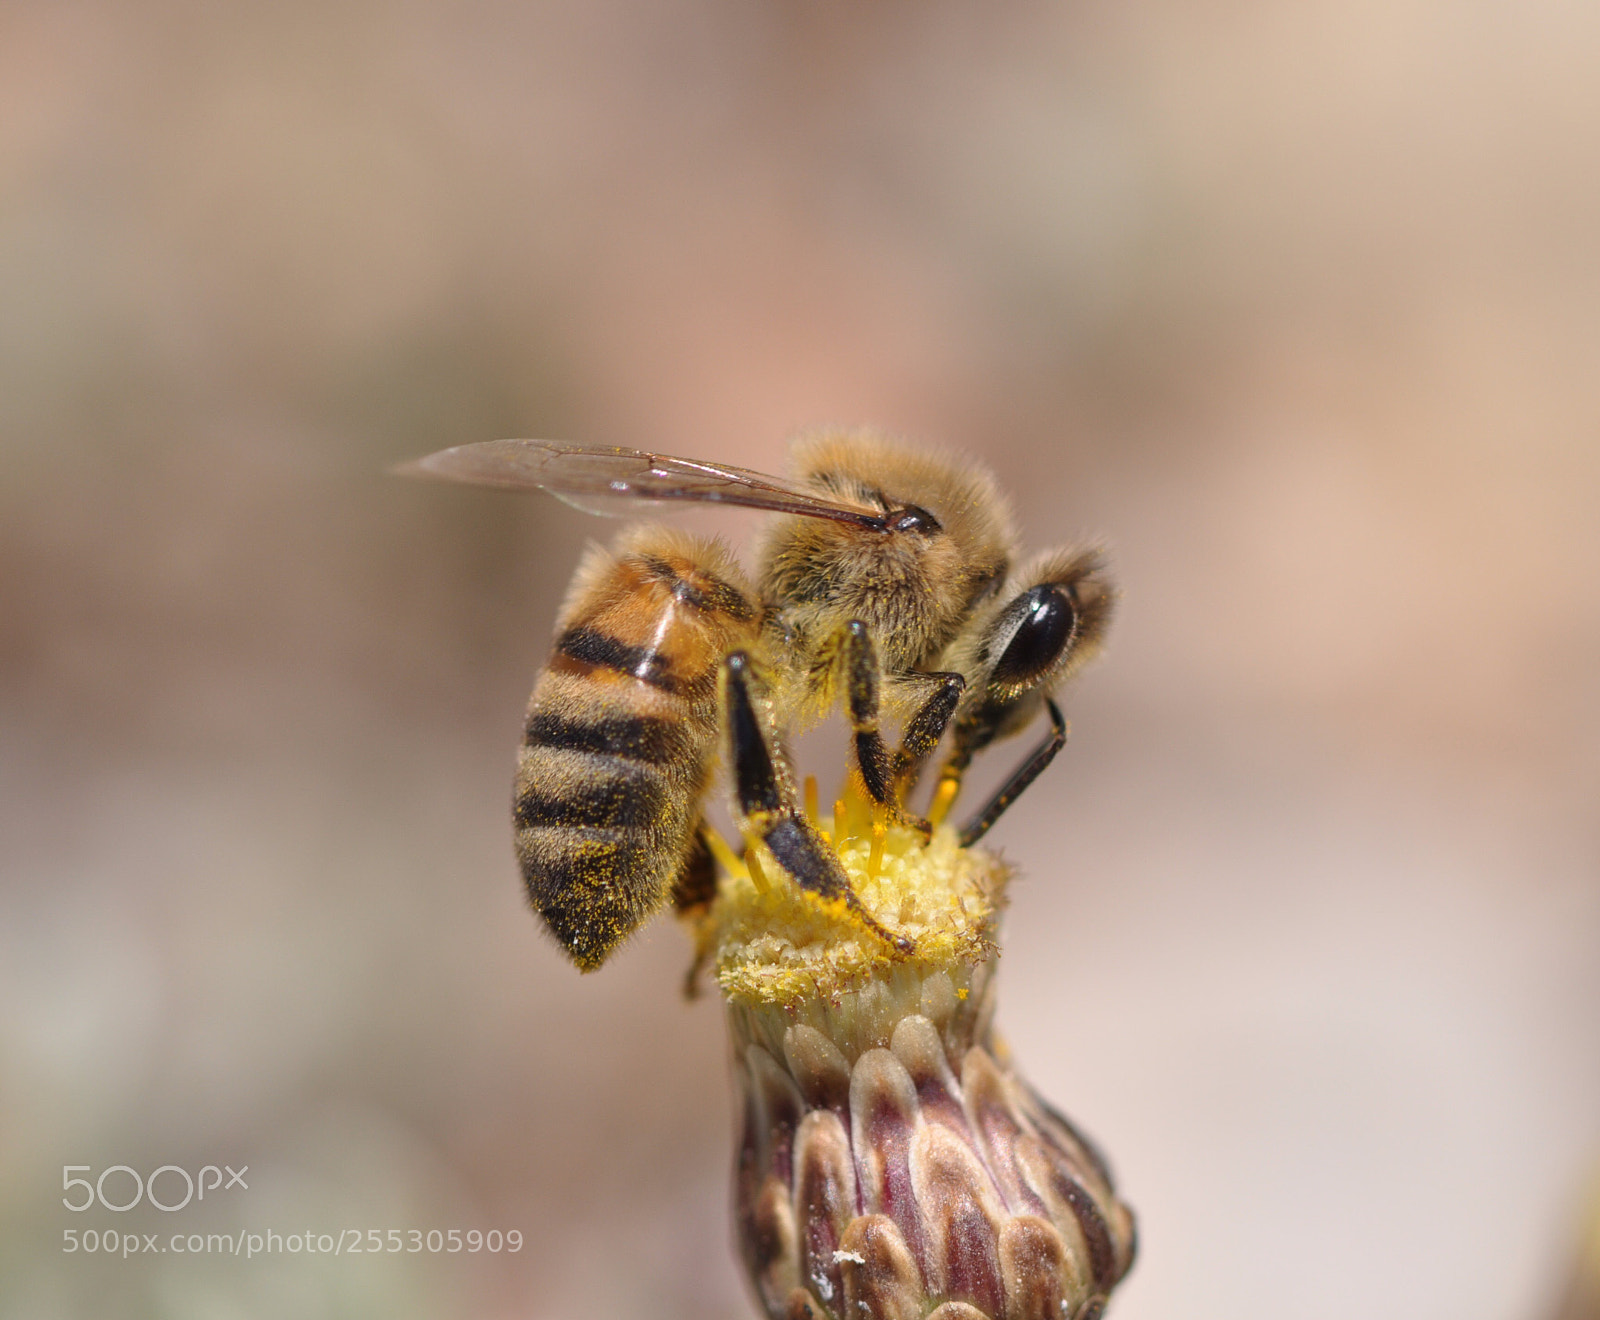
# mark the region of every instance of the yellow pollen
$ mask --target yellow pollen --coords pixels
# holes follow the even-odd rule
[[[804,780],[804,806],[806,816],[815,824],[818,820],[818,789],[816,776],[807,774]]]

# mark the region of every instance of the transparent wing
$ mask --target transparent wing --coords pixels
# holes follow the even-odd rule
[[[398,467],[396,473],[511,489],[542,489],[588,512],[610,512],[596,503],[613,500],[686,501],[724,504],[822,518],[880,529],[886,525],[884,510],[824,499],[786,480],[738,467],[623,448],[591,446],[525,439],[512,439],[474,443],[444,450]]]

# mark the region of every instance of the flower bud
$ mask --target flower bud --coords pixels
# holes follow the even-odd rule
[[[743,1263],[767,1317],[785,1320],[1098,1320],[1111,1290],[1131,1266],[1135,1240],[1132,1214],[1116,1197],[1106,1164],[1092,1145],[1022,1079],[994,1032],[997,918],[1010,872],[996,856],[978,848],[962,849],[948,828],[926,843],[912,830],[876,825],[859,802],[840,805],[838,851],[860,899],[884,926],[915,941],[911,955],[895,952],[857,920],[786,883],[759,846],[728,868],[704,933],[726,999],[737,1099],[736,1230]]]

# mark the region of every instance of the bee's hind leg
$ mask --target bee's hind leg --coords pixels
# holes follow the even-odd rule
[[[905,811],[899,804],[903,791],[909,787],[917,769],[943,735],[966,686],[962,676],[953,672],[916,675],[933,683],[935,688],[907,723],[900,748],[891,755],[879,729],[881,669],[868,627],[860,621],[851,621],[842,631],[842,656],[848,713],[853,733],[856,763],[868,796],[898,819],[929,836],[932,828],[928,821]]]
[[[696,828],[690,848],[681,867],[672,884],[671,897],[676,913],[685,919],[696,920],[705,915],[716,895],[717,878],[713,855],[704,833],[710,828],[702,818]]]
[[[764,842],[782,868],[800,887],[826,899],[839,901],[878,937],[902,954],[913,951],[913,941],[886,930],[863,906],[832,847],[801,809],[787,765],[774,755],[763,699],[757,690],[752,659],[742,651],[731,654],[723,664],[723,713],[731,773],[741,822],[748,834]]]
[[[702,818],[696,829],[690,850],[672,885],[671,896],[676,914],[691,927],[695,950],[692,962],[685,976],[682,989],[685,999],[694,1000],[700,996],[699,975],[711,956],[707,918],[716,895],[717,877],[713,854],[706,836],[709,827]]]

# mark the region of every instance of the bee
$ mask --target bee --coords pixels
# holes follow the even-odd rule
[[[850,725],[852,766],[866,795],[890,816],[927,834],[932,826],[903,805],[925,762],[948,732],[950,739],[930,813],[947,810],[974,755],[1046,714],[1051,730],[961,831],[964,846],[979,840],[1065,744],[1066,724],[1051,692],[1101,645],[1114,596],[1096,552],[1057,550],[1020,562],[1008,503],[990,473],[973,464],[909,448],[873,431],[819,432],[795,442],[786,479],[734,466],[625,449],[525,440],[490,441],[447,449],[407,465],[405,473],[510,489],[541,489],[590,512],[632,502],[696,501],[769,511],[751,578],[723,543],[656,524],[632,527],[611,548],[591,547],[577,571],[557,620],[553,650],[530,698],[513,794],[517,853],[532,902],[576,966],[591,971],[669,900],[684,908],[708,899],[714,883],[701,808],[720,754],[728,766],[737,823],[747,839],[761,841],[796,885],[838,902],[900,955],[913,949],[864,909],[831,846],[804,810],[781,740],[841,708]],[[882,731],[889,722],[901,731],[893,748]]]

